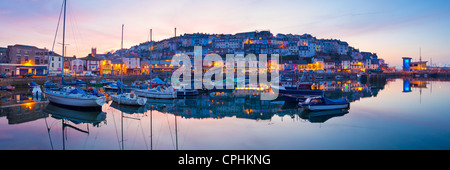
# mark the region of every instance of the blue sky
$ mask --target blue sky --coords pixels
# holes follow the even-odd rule
[[[100,53],[120,48],[120,38],[121,24],[125,24],[125,41],[123,45],[127,48],[148,40],[148,32],[152,27],[154,40],[161,40],[173,36],[173,28],[177,26],[178,34],[201,32],[206,33],[234,33],[257,30],[269,30],[273,33],[311,34],[317,38],[340,39],[363,51],[375,52],[392,65],[401,65],[401,57],[408,56],[418,60],[420,47],[424,60],[433,59],[433,63],[450,64],[450,18],[450,1],[444,0],[321,0],[310,1],[294,0],[230,0],[226,1],[212,0],[173,0],[169,1],[127,0],[68,0],[67,37],[68,45],[68,54],[83,57],[89,53],[91,47],[96,47]],[[4,47],[13,44],[22,44],[33,45],[43,48],[51,48],[62,0],[0,0],[0,46]],[[60,47],[56,47],[56,51],[60,51]]]

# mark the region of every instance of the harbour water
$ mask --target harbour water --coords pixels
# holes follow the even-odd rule
[[[407,149],[419,150],[450,149],[450,113],[447,108],[450,98],[450,80],[428,79],[389,79],[385,82],[373,82],[361,83],[357,81],[330,81],[317,83],[315,88],[324,89],[326,98],[346,98],[352,101],[350,111],[343,110],[331,112],[308,113],[297,107],[295,103],[289,103],[279,100],[269,102],[243,97],[220,96],[213,97],[208,94],[171,100],[162,100],[150,99],[145,107],[129,107],[116,105],[109,102],[98,111],[79,111],[65,108],[45,102],[45,98],[37,98],[19,90],[14,93],[1,91],[0,110],[0,150],[177,150],[297,150],[374,149],[400,150]]]

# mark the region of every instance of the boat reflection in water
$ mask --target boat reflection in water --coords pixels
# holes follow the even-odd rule
[[[89,125],[96,127],[100,127],[100,123],[105,122],[106,125],[106,113],[95,109],[91,110],[82,109],[84,110],[71,109],[50,103],[44,110],[44,113],[52,115],[50,116],[57,120],[62,120],[62,126],[63,146],[63,150],[67,149],[65,143],[68,138],[66,134],[68,129],[66,128],[70,128],[77,131],[81,133],[89,134]],[[47,119],[45,119],[46,124],[52,149],[54,149],[53,144],[50,133],[52,128],[48,126]],[[87,124],[85,129],[80,128],[80,124]],[[76,125],[71,125],[70,122],[71,122]]]
[[[311,111],[300,109],[299,109],[300,111],[300,115],[299,113],[300,118],[307,120],[312,123],[324,123],[330,119],[336,117],[341,117],[349,113],[349,109],[339,109],[335,110],[317,111]]]

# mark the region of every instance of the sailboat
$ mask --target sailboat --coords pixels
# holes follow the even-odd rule
[[[106,103],[106,97],[97,93],[88,93],[83,90],[79,88],[63,88],[61,89],[46,89],[44,92],[47,97],[51,103],[72,107],[93,108],[98,108],[102,106]],[[65,49],[64,51],[65,43],[65,26],[66,10],[66,6],[67,2],[64,0],[63,3],[64,12],[63,31],[62,56],[65,56]],[[61,69],[62,74],[61,75],[61,85],[64,85],[65,82],[63,78],[63,69]],[[59,23],[58,26],[59,28]],[[55,38],[56,40],[56,35]]]
[[[136,95],[133,91],[130,93],[126,93],[114,95],[111,95],[111,97],[112,101],[121,105],[126,105],[141,106],[145,105],[147,101],[147,98],[138,97],[138,95]],[[123,31],[124,25],[122,25],[122,47],[121,47],[123,50]],[[123,66],[121,66],[121,79],[123,79],[123,74],[122,76],[123,71],[122,70]],[[121,87],[123,87],[122,83],[120,83],[121,85],[120,89],[122,92],[123,88]],[[120,81],[123,82],[123,80]],[[122,61],[123,63],[123,58]]]

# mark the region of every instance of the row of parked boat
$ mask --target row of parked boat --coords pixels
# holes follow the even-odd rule
[[[150,81],[140,82],[134,82],[131,86],[123,84],[119,81],[115,82],[102,80],[99,83],[91,82],[91,86],[101,87],[102,86],[107,90],[118,90],[118,94],[111,95],[111,100],[116,103],[123,105],[128,105],[141,106],[146,104],[147,98],[166,99],[175,99],[179,96],[192,96],[200,94],[198,90],[183,88],[176,90],[167,83],[157,78]],[[80,80],[69,83],[65,82],[62,78],[63,88],[57,88],[53,83],[46,83],[44,92],[41,91],[39,85],[35,83],[30,83],[33,94],[38,93],[45,93],[49,101],[53,103],[74,107],[100,107],[107,102],[105,96],[91,87],[82,89],[73,87],[73,86],[86,85],[88,84]],[[286,82],[282,82],[279,86],[271,86],[270,89],[278,89],[281,99],[287,102],[296,102],[299,106],[311,111],[318,111],[340,109],[346,109],[350,108],[350,103],[345,99],[329,99],[324,96],[324,90],[311,90],[312,83],[296,83],[296,85],[286,84]],[[129,91],[129,93],[120,93],[124,91]],[[245,89],[243,91],[250,91]]]
[[[71,107],[79,107],[90,108],[101,107],[107,102],[105,96],[93,88],[91,87],[86,87],[87,83],[81,80],[76,80],[68,84],[63,78],[61,87],[57,87],[55,84],[48,82],[44,84],[44,91],[42,91],[40,85],[34,82],[30,83],[31,91],[32,95],[45,94],[50,102]],[[174,99],[181,96],[199,95],[198,91],[194,90],[188,90],[183,88],[179,90],[176,90],[158,78],[156,78],[151,81],[151,86],[135,86],[131,87],[127,85],[123,84],[119,81],[115,82],[101,81],[97,84],[90,82],[99,88],[101,83],[106,90],[117,90],[119,93],[111,95],[111,101],[124,105],[141,106],[145,105],[147,101],[147,98],[168,99]],[[125,91],[131,91],[128,93],[122,93]],[[110,88],[115,87],[117,88]]]

